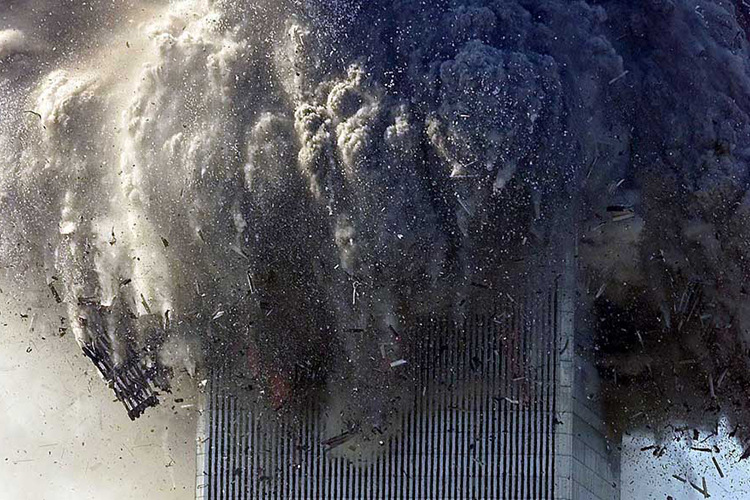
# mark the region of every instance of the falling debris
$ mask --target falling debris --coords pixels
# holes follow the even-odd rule
[[[608,194],[612,194],[624,183],[625,179],[620,179],[620,180],[611,184],[608,189]]]
[[[457,193],[456,197],[460,205],[467,214],[471,217],[473,217],[473,214],[469,209],[465,203]]]
[[[587,172],[586,178],[584,179],[588,180],[590,177],[599,159],[599,155],[598,154],[594,156],[594,157]]]
[[[720,388],[721,388],[723,382],[725,377],[728,373],[729,369],[727,368],[725,368],[722,372],[717,382],[717,387]]]
[[[1,106],[8,121],[0,136],[11,166],[0,174],[0,260],[12,276],[26,270],[44,299],[47,272],[58,272],[62,280],[48,287],[79,339],[109,336],[115,347],[130,339],[155,358],[189,358],[184,345],[201,346],[196,359],[247,360],[250,347],[257,350],[258,385],[281,373],[294,388],[313,386],[341,394],[346,412],[376,412],[434,356],[447,365],[452,358],[434,352],[418,319],[431,314],[459,325],[442,329],[446,345],[459,338],[460,323],[496,307],[527,311],[538,301],[553,301],[546,321],[557,327],[569,315],[588,330],[612,334],[614,346],[559,337],[545,354],[578,360],[585,349],[606,385],[612,372],[643,395],[640,406],[614,397],[600,406],[639,421],[623,425],[659,424],[655,414],[681,411],[687,398],[693,413],[733,412],[730,397],[744,404],[747,376],[728,354],[747,338],[743,302],[734,297],[747,259],[747,198],[741,174],[750,156],[741,138],[748,136],[747,43],[728,46],[742,20],[732,2],[704,2],[705,26],[685,1],[544,2],[537,0],[423,2],[417,9],[389,0],[381,2],[297,2],[250,17],[247,2],[191,2],[189,17],[173,2],[154,2],[152,15],[107,10],[107,19],[137,19],[124,33],[87,29],[101,24],[85,17],[58,40],[38,27],[51,23],[19,22],[31,42],[2,56]],[[542,252],[570,229],[576,282],[591,288],[536,296],[518,286],[542,268],[558,266]],[[513,355],[525,331],[544,333],[548,323],[503,319],[488,322],[497,333],[516,328],[494,361],[513,366],[506,380],[530,386],[552,383]],[[585,229],[557,224],[559,214],[587,217]],[[508,404],[535,405],[535,400],[494,389]],[[687,280],[704,281],[701,303],[684,289]],[[388,320],[398,325],[397,346],[386,346]],[[464,357],[483,376],[495,364]],[[616,329],[600,321],[610,306],[619,320]],[[117,68],[104,58],[136,54]],[[601,222],[591,242],[576,238]],[[21,110],[26,109],[48,125],[48,132]],[[189,359],[173,359],[177,374]],[[19,19],[11,8],[3,25]],[[742,421],[741,408],[728,421]],[[656,319],[661,301],[668,311]]]
[[[388,327],[391,332],[396,340],[400,339],[401,336],[400,335],[393,326],[389,324]]]
[[[615,222],[620,222],[624,221],[629,220],[635,217],[635,214],[631,212],[620,214],[619,214],[612,217],[612,221]]]
[[[62,300],[60,296],[53,283],[51,281],[48,285],[48,286],[55,300],[58,304],[62,302]]]
[[[131,351],[127,352],[124,363],[114,364],[112,347],[106,335],[100,335],[82,347],[83,352],[95,365],[104,379],[109,383],[115,394],[125,407],[131,420],[135,420],[142,415],[147,408],[159,405],[156,389],[169,390],[167,382],[158,377],[158,366],[147,368],[143,366],[140,358]]]
[[[715,457],[712,456],[712,460],[714,465],[718,472],[721,478],[724,478],[724,474],[718,462]]]
[[[710,496],[707,491],[705,482],[705,478],[703,478],[703,487],[701,488],[691,481],[689,481],[690,486],[700,493],[705,497],[703,498],[710,498]]]
[[[625,71],[616,77],[612,79],[608,82],[608,85],[611,85],[623,78],[629,73],[629,70],[625,70]]]
[[[142,304],[147,314],[151,314],[151,310],[143,294],[141,292],[140,296],[141,300],[141,304]]]
[[[560,351],[560,355],[564,354],[567,350],[569,345],[569,339],[566,339],[565,343],[563,347]]]
[[[636,330],[635,332],[640,344],[643,349],[645,349],[645,345],[643,339],[643,338],[639,330]]]
[[[242,249],[234,245],[229,245],[229,248],[234,252],[241,257],[246,260],[249,260],[249,258]]]
[[[344,444],[350,440],[355,436],[354,432],[347,431],[343,433],[325,440],[321,444],[326,447],[330,450]]]
[[[709,498],[710,496],[708,492],[708,490],[706,482],[705,477],[702,477],[702,487],[703,493],[705,498]]]

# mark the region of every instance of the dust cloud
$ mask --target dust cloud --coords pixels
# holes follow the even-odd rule
[[[144,1],[123,2],[5,2],[0,9],[0,151],[0,250],[7,291],[45,290],[56,283],[71,332],[81,346],[107,335],[119,360],[132,348],[148,351],[177,374],[229,358],[246,359],[272,407],[282,407],[313,389],[326,391],[349,420],[376,427],[388,420],[390,395],[405,389],[401,376],[379,370],[378,345],[397,345],[394,360],[408,351],[414,318],[437,311],[451,317],[473,286],[514,286],[496,274],[528,247],[554,238],[558,211],[572,213],[586,291],[579,299],[583,319],[599,335],[594,356],[606,381],[612,426],[622,431],[643,414],[652,422],[691,417],[708,426],[724,415],[735,423],[748,419],[748,315],[746,282],[750,272],[749,178],[750,96],[747,13],[741,3],[726,0],[572,1],[498,0],[436,1]]]

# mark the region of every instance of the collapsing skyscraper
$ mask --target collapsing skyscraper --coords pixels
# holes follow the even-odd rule
[[[544,261],[538,257],[519,295],[483,289],[465,302],[462,323],[434,317],[420,322],[422,344],[417,351],[418,374],[406,408],[397,419],[398,431],[380,440],[375,435],[376,449],[355,456],[346,452],[348,433],[331,424],[333,409],[323,402],[308,409],[301,425],[293,426],[268,416],[268,410],[246,402],[215,372],[209,379],[198,435],[197,499],[204,500],[279,498],[284,499],[436,499],[620,499],[619,452],[608,440],[601,409],[595,399],[598,376],[594,365],[583,355],[588,335],[575,325],[576,265],[575,249],[570,248],[559,257]]]

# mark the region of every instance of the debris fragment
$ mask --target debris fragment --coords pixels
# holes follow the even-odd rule
[[[388,325],[389,329],[393,334],[395,336],[396,340],[398,340],[400,339],[400,335],[395,329],[392,325]]]
[[[399,359],[401,360],[394,361],[390,363],[391,368],[393,368],[407,364],[407,361],[403,359]]]
[[[62,302],[62,300],[53,283],[49,282],[48,286],[55,300],[58,304]]]
[[[472,213],[464,202],[458,194],[456,192],[456,196],[458,201],[460,205],[467,214],[472,218],[474,214]]]
[[[611,85],[623,78],[629,73],[629,70],[625,70],[625,71],[616,77],[612,79],[608,82],[608,85]]]
[[[593,170],[599,159],[599,155],[597,154],[593,159],[587,173],[586,178],[588,180]]]
[[[216,320],[222,317],[225,313],[226,312],[222,310],[219,310],[213,315],[212,319],[215,320]]]
[[[724,379],[728,372],[729,371],[728,368],[725,368],[721,374],[717,382],[717,387],[720,388],[724,380]]]
[[[615,183],[612,183],[608,188],[608,194],[612,194],[624,183],[625,179],[624,178]]]
[[[351,439],[354,435],[354,433],[348,431],[343,433],[325,440],[320,443],[324,446],[328,447],[329,450],[344,444]]]
[[[712,456],[712,460],[721,478],[724,478],[724,474],[718,462],[715,457]]]
[[[688,359],[686,360],[682,360],[677,363],[680,365],[686,365],[697,364],[698,362],[698,360],[694,359]]]
[[[165,248],[169,247],[169,244],[168,240],[163,237],[160,237],[163,244]]]
[[[159,404],[157,389],[168,391],[169,387],[164,382],[160,382],[158,377],[154,378],[155,372],[142,364],[140,359],[131,351],[119,365],[115,364],[112,354],[112,347],[107,335],[99,335],[90,342],[82,346],[82,351],[95,365],[104,379],[115,392],[116,397],[126,408],[130,419],[134,420],[140,417],[146,409]]]
[[[561,355],[565,353],[567,351],[569,344],[569,339],[566,339],[566,341],[561,351],[560,352]]]
[[[620,214],[613,216],[612,221],[614,222],[618,222],[625,221],[631,219],[635,217],[635,214],[632,212],[628,212],[626,213]]]
[[[249,257],[245,254],[243,250],[238,247],[234,245],[230,245],[229,248],[241,257],[249,261]]]
[[[147,314],[151,314],[151,310],[145,298],[142,293],[140,295],[142,303],[143,306],[147,313]]]
[[[704,496],[704,498],[710,498],[710,496],[707,491],[706,489],[705,482],[705,478],[703,478],[703,488],[700,487],[691,481],[689,481],[689,483],[693,488]]]

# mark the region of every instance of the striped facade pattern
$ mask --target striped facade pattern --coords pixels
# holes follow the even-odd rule
[[[202,500],[291,499],[405,499],[414,500],[457,499],[555,499],[555,478],[557,357],[559,353],[557,292],[554,287],[520,299],[505,295],[490,314],[467,315],[462,324],[430,319],[419,328],[422,343],[411,363],[417,363],[418,375],[409,405],[411,409],[400,416],[400,430],[384,441],[379,452],[354,464],[320,444],[334,434],[326,428],[323,405],[309,409],[302,428],[286,425],[242,405],[222,387],[218,373],[211,378],[202,423],[204,434],[199,440],[198,498]]]

